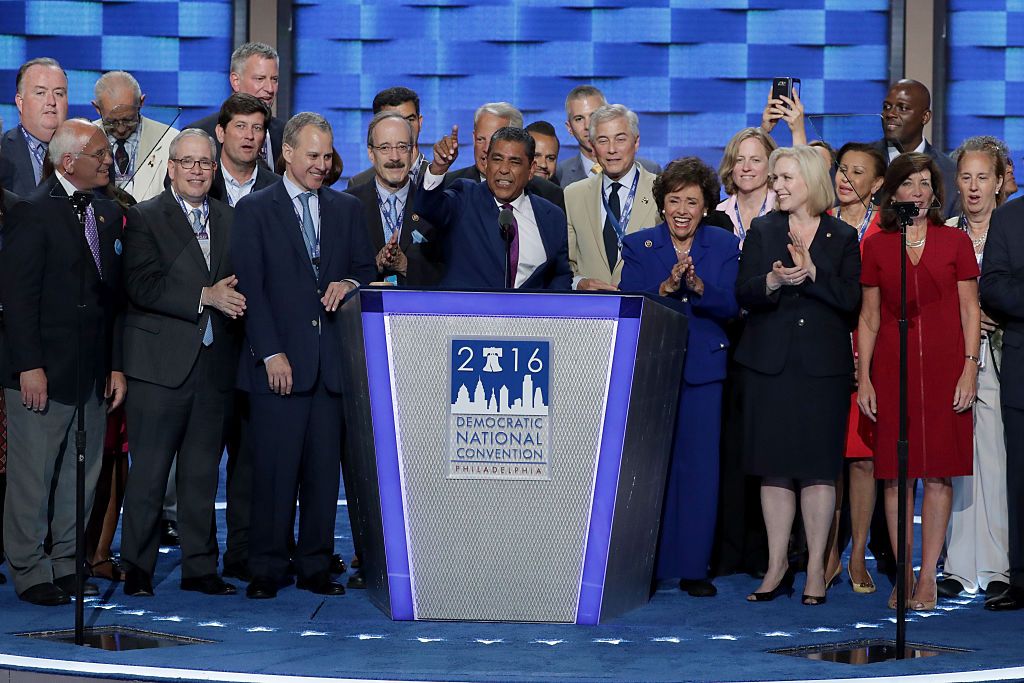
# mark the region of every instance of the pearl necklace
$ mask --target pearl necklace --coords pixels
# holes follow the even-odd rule
[[[908,248],[919,248],[924,246],[926,241],[926,237],[922,237],[920,240],[912,242],[909,240],[905,240],[905,243]]]

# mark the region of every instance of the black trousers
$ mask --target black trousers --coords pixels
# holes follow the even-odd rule
[[[328,392],[319,379],[312,391],[285,395],[250,393],[250,430],[253,460],[252,510],[250,520],[249,551],[249,568],[254,577],[274,581],[283,581],[287,573],[289,561],[288,542],[293,533],[296,493],[299,501],[299,531],[294,556],[295,570],[300,579],[310,579],[329,572],[334,543],[334,532],[340,476],[340,463],[343,411],[341,395]]]
[[[1006,475],[1007,479],[1009,572],[1010,584],[1015,588],[1024,589],[1024,513],[1022,513],[1022,501],[1024,501],[1024,410],[1008,406],[1004,402],[1002,409],[1006,447]]]

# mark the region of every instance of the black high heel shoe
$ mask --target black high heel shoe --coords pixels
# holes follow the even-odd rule
[[[802,594],[802,604],[808,606],[816,606],[825,604],[827,601],[827,595],[817,596],[806,594]]]
[[[747,596],[747,600],[751,602],[756,602],[771,601],[785,593],[789,598],[793,593],[794,573],[792,569],[788,569],[777,586],[769,592],[753,592]]]

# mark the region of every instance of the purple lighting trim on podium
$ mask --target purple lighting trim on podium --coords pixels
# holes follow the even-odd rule
[[[592,505],[576,620],[577,624],[599,624],[600,617],[621,461],[640,323],[639,318],[619,318],[609,382],[608,395]],[[609,297],[617,305],[619,299]]]
[[[406,542],[405,521],[392,398],[389,362],[383,313],[362,313],[363,333],[376,460],[392,620],[410,620],[415,619],[408,546]]]
[[[383,309],[386,314],[419,314],[473,316],[489,316],[599,318],[615,319],[619,317],[621,296],[611,295],[532,293],[522,297],[512,297],[510,292],[442,292],[413,291],[391,292],[383,291]],[[516,302],[509,299],[521,299]]]

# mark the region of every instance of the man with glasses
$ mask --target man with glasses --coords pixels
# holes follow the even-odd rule
[[[75,512],[76,464],[74,431],[78,401],[82,402],[87,433],[85,456],[85,516],[89,516],[100,469],[107,411],[116,408],[125,397],[126,385],[121,369],[119,310],[121,299],[122,212],[116,203],[92,192],[107,185],[112,155],[103,129],[89,121],[74,118],[59,125],[49,142],[47,153],[56,172],[10,209],[0,256],[0,300],[4,301],[3,352],[0,368],[8,414],[8,495],[4,528],[7,555],[19,598],[38,605],[67,604],[75,586]],[[81,224],[69,198],[81,192],[92,197]],[[85,594],[98,595],[98,587],[88,582]],[[76,380],[79,357],[81,381]]]
[[[27,196],[40,182],[48,145],[56,129],[66,119],[68,110],[68,82],[65,72],[57,61],[51,58],[41,57],[27,61],[19,68],[16,78],[15,103],[19,113],[19,125],[9,130],[0,141],[0,158],[7,160],[0,169],[0,181],[6,189],[20,196]]]
[[[126,570],[124,589],[129,596],[153,596],[152,578],[158,554],[161,502],[172,461],[177,453],[178,525],[181,548],[181,588],[211,595],[231,595],[237,590],[219,577],[214,505],[226,422],[232,400],[245,299],[235,288],[237,284],[229,251],[233,214],[231,207],[208,196],[216,167],[214,142],[203,130],[185,129],[170,142],[167,171],[172,187],[129,210],[124,236],[125,287],[128,298],[124,329],[124,367],[132,397],[125,407],[133,464],[126,483],[121,551]]]
[[[409,176],[413,184],[419,183],[423,176],[422,171],[429,162],[418,148],[418,141],[422,128],[423,118],[420,112],[420,101],[417,93],[406,87],[397,86],[380,91],[375,95],[372,105],[372,111],[375,116],[382,112],[389,111],[397,113],[408,122],[412,129],[413,148]],[[350,179],[348,187],[352,188],[368,183],[374,179],[376,172],[375,166],[371,167],[357,174]]]
[[[414,149],[412,125],[397,111],[383,111],[374,116],[368,128],[367,149],[374,173],[374,180],[346,190],[361,201],[366,213],[370,241],[375,247],[378,278],[401,286],[422,287],[436,286],[443,272],[440,246],[434,237],[433,226],[412,210],[412,202],[418,188],[411,182],[410,169]]]
[[[100,118],[94,122],[102,126],[111,145],[114,161],[111,167],[114,183],[140,203],[162,193],[170,142],[179,132],[174,128],[143,116],[140,111],[146,99],[138,82],[130,73],[123,71],[111,71],[102,75],[95,84],[93,105]]]

